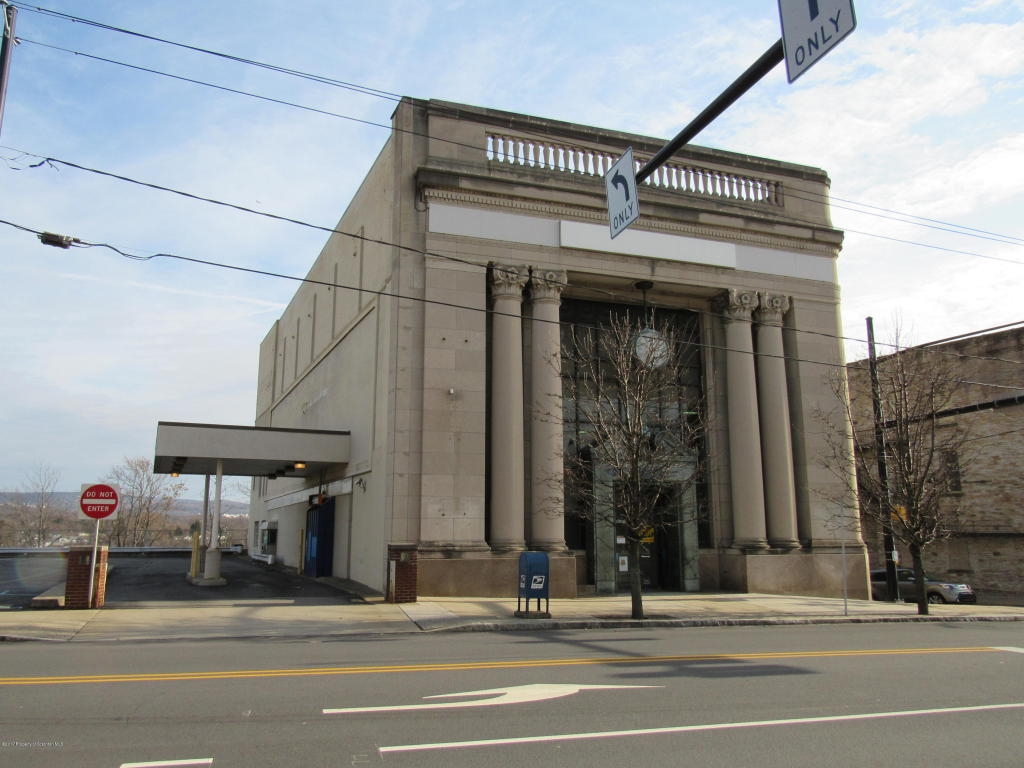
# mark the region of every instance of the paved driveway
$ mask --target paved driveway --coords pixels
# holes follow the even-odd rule
[[[218,587],[200,587],[190,584],[186,579],[191,557],[185,553],[170,555],[111,555],[105,603],[110,607],[139,605],[145,603],[172,603],[258,600],[345,604],[362,601],[359,597],[327,584],[274,569],[241,555],[223,554],[221,572],[229,583]],[[0,557],[0,610],[17,610],[29,608],[33,598],[64,582],[66,571],[66,559],[59,550],[47,554]]]
[[[27,608],[31,603],[33,597],[64,581],[66,570],[66,559],[58,552],[51,555],[20,555],[0,557],[0,610],[6,610]]]
[[[106,595],[106,605],[157,602],[190,602],[264,600],[295,600],[320,602],[349,603],[360,599],[314,580],[283,572],[242,556],[224,554],[221,563],[221,573],[228,583],[224,586],[194,586],[186,578],[190,562],[189,556],[113,556],[110,561],[112,568],[108,576]]]

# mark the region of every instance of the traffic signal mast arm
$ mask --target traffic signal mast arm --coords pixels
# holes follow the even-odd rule
[[[654,155],[636,174],[636,183],[640,184],[731,105],[778,64],[784,60],[784,47],[782,37],[753,64],[673,139]]]

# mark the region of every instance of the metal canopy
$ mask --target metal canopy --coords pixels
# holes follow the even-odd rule
[[[218,460],[222,462],[223,475],[232,476],[319,477],[322,470],[348,463],[350,451],[350,432],[171,422],[158,422],[153,473],[161,474],[216,475]]]

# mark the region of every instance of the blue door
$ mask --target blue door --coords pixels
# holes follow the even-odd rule
[[[333,567],[334,519],[335,507],[333,498],[328,498],[322,504],[311,506],[306,512],[306,558],[303,569],[305,575],[315,577],[331,576]]]

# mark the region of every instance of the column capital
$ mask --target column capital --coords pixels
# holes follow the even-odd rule
[[[533,302],[549,301],[556,302],[560,301],[561,295],[567,285],[567,274],[566,270],[542,269],[534,268],[531,272],[530,282]]]
[[[491,287],[493,296],[521,298],[522,292],[529,278],[529,269],[524,265],[493,264],[491,272]]]
[[[759,294],[759,305],[757,311],[758,318],[760,322],[778,325],[781,325],[783,316],[788,312],[790,305],[790,300],[788,296],[764,292]]]
[[[758,307],[758,292],[731,288],[720,295],[716,303],[727,321],[751,321],[753,311]]]

